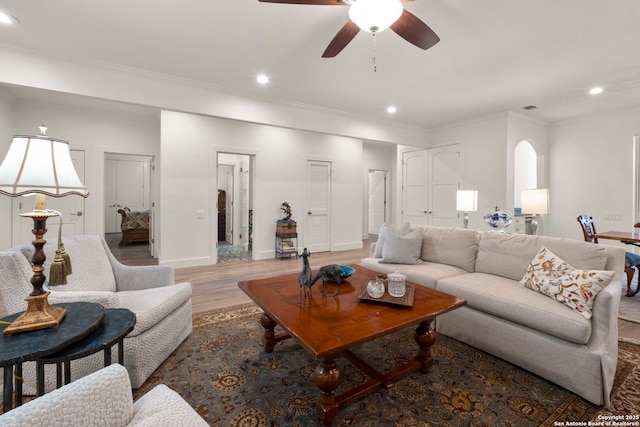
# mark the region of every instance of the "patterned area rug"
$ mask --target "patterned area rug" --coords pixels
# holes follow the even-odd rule
[[[640,405],[640,347],[620,341],[618,366],[610,410],[595,406],[566,390],[504,361],[439,334],[431,352],[436,361],[428,374],[413,373],[386,389],[381,389],[341,409],[333,426],[397,426],[401,427],[458,426],[518,426],[586,425],[590,421],[599,421],[601,415],[638,416]],[[263,331],[257,320],[261,312],[253,303],[224,310],[194,314],[194,331],[134,395],[136,399],[159,383],[164,383],[187,400],[210,425],[235,427],[320,426],[315,406],[319,392],[312,379],[317,362],[292,340],[280,342],[271,354],[264,353],[260,344]],[[380,369],[387,369],[415,356],[416,346],[410,328],[356,348],[356,353]],[[351,386],[365,380],[364,374],[343,359],[337,359],[341,377],[340,392],[345,384]]]

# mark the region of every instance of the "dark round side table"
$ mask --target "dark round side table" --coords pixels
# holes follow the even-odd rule
[[[74,343],[51,355],[36,359],[38,384],[37,389],[38,396],[43,395],[45,387],[44,368],[46,364],[56,364],[57,384],[58,388],[62,386],[62,376],[61,369],[64,364],[64,384],[71,383],[71,361],[93,354],[100,351],[104,351],[104,367],[111,365],[112,347],[118,343],[118,363],[124,366],[123,343],[124,337],[133,330],[136,322],[135,314],[127,309],[117,308],[119,309],[105,309],[105,315],[100,325],[91,333],[81,340]]]
[[[7,336],[1,334],[0,345],[0,364],[4,369],[3,398],[3,411],[7,411],[13,408],[13,392],[14,386],[13,369],[15,365],[15,384],[16,406],[20,406],[22,402],[22,363],[26,361],[33,361],[37,359],[54,353],[84,338],[98,327],[101,323],[105,313],[103,306],[99,304],[83,302],[63,303],[55,305],[67,309],[65,317],[57,328],[44,329],[19,333]],[[3,317],[2,321],[10,322],[16,319],[22,312]],[[0,334],[8,325],[0,324]]]

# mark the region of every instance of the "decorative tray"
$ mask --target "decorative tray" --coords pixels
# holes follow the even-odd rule
[[[374,298],[369,295],[366,289],[364,291],[360,296],[359,294],[359,299],[366,302],[370,302],[403,306],[409,307],[413,307],[415,291],[415,284],[406,282],[406,291],[404,297],[394,297],[385,292],[383,296],[379,298]]]

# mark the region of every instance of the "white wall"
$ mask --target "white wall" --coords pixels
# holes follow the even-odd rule
[[[361,235],[362,225],[362,142],[356,139],[182,113],[163,111],[161,136],[162,190],[162,225],[163,247],[160,262],[182,267],[215,263],[215,241],[217,236],[215,212],[216,182],[215,164],[217,151],[255,155],[254,244],[253,250],[255,258],[269,258],[274,256],[274,240],[276,221],[282,217],[280,207],[283,201],[289,202],[293,213],[292,218],[298,222],[299,248],[304,247],[305,207],[305,190],[304,165],[307,160],[330,160],[333,166],[332,183],[332,251],[362,247]],[[196,218],[196,210],[205,210],[205,220]]]
[[[550,129],[549,163],[550,213],[548,217],[548,234],[579,239],[584,238],[575,217],[581,214],[587,214],[593,217],[598,231],[618,230],[631,231],[634,223],[633,204],[633,135],[640,135],[640,107],[597,117],[592,117],[555,124]],[[622,220],[605,220],[605,212],[622,212]],[[601,243],[614,244],[610,240]]]
[[[0,87],[0,163],[2,162],[9,148],[14,133],[12,128],[13,116],[13,112],[12,108],[13,100],[9,94]],[[7,248],[11,247],[12,232],[11,227],[12,222],[11,213],[11,197],[0,194],[0,229],[0,248]]]

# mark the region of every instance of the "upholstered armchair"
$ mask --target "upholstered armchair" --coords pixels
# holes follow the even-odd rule
[[[118,364],[113,364],[29,402],[0,416],[0,425],[7,427],[32,426],[124,426],[130,425],[143,426],[183,426],[187,427],[209,426],[192,407],[175,392],[163,384],[158,385],[133,403],[131,385],[126,369]]]
[[[53,304],[67,302],[84,301],[100,303],[106,308],[127,308],[136,314],[136,326],[124,339],[124,365],[128,370],[132,386],[137,389],[190,333],[192,328],[191,284],[187,282],[174,284],[174,268],[167,266],[126,266],[117,261],[101,236],[82,235],[63,238],[64,247],[71,260],[73,272],[67,278],[68,284],[50,287],[49,303]],[[34,249],[31,244],[25,244],[0,253],[0,290],[7,313],[15,313],[26,309],[25,297],[33,290],[29,280],[33,274],[30,260]],[[71,362],[71,380],[88,374],[102,367],[102,354],[97,354]],[[24,368],[24,394],[35,394],[35,369],[29,361]],[[50,239],[44,248],[47,259],[45,266],[47,275],[57,247],[57,241]],[[49,365],[45,374],[47,390],[53,389],[56,375]]]

